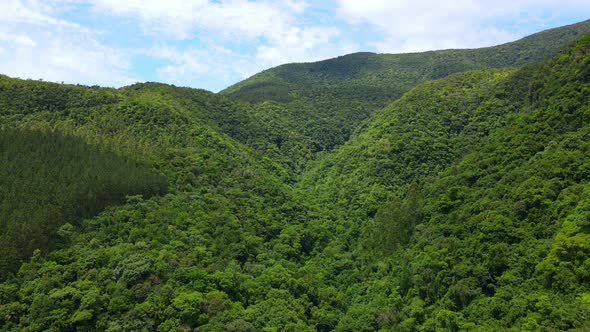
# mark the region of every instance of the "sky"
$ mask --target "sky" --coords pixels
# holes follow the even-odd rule
[[[590,0],[455,0],[451,1],[429,0],[327,0],[323,1],[289,0],[278,1],[262,0],[0,0],[0,73],[14,77],[78,84],[118,87],[145,81],[155,81],[210,90],[217,92],[260,71],[285,63],[315,61],[355,52],[399,53],[454,48],[472,48],[495,45],[514,40],[542,30],[590,19]]]

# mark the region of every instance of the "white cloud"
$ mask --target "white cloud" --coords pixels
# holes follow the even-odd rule
[[[192,45],[184,49],[165,47],[151,52],[152,56],[168,60],[170,64],[163,66],[157,70],[159,77],[168,82],[193,81],[204,75],[212,75],[237,79],[244,78],[266,68],[289,62],[314,61],[356,50],[356,44],[342,41],[340,30],[334,27],[309,24],[301,25],[299,18],[309,6],[307,2],[294,0],[280,2],[268,0],[255,1],[241,0],[232,0],[216,2],[205,0],[170,0],[163,2],[159,0],[98,0],[94,2],[94,11],[131,18],[138,21],[145,33],[153,36],[157,39],[193,40]]]
[[[358,47],[356,44],[349,42],[336,42],[341,34],[338,29],[331,27],[315,27],[303,28],[294,27],[284,32],[281,38],[268,45],[262,45],[258,47],[256,57],[263,66],[268,67],[290,62],[294,62],[315,61],[356,51]]]
[[[496,28],[497,20],[503,19],[524,24],[552,15],[559,11],[590,10],[590,1],[563,0],[558,2],[549,0],[456,0],[452,2],[444,2],[433,0],[376,0],[368,1],[346,0],[335,0],[338,7],[338,16],[353,24],[368,23],[384,33],[385,39],[374,44],[380,52],[405,52],[438,49],[488,46],[513,40],[525,33],[531,33],[526,29],[508,30]]]
[[[159,68],[158,67],[157,72],[159,76],[163,81],[176,84],[185,81],[195,80],[195,76],[199,76],[205,74],[210,74],[210,64],[204,63],[199,59],[210,56],[207,51],[201,51],[192,49],[184,51],[179,50],[175,48],[163,47],[152,51],[149,55],[158,58],[167,60],[172,63]]]
[[[0,48],[13,50],[19,57],[11,57],[5,51],[0,56],[0,71],[12,75],[31,78],[42,77],[48,80],[113,85],[129,83],[128,73],[134,56],[148,56],[166,62],[154,70],[159,79],[170,83],[183,84],[201,82],[211,89],[220,89],[261,70],[287,62],[313,61],[357,50],[355,43],[341,41],[341,32],[336,27],[316,25],[302,18],[310,5],[306,1],[296,0],[281,1],[263,0],[256,1],[242,0],[213,1],[207,0],[93,0],[4,0],[0,14]],[[90,8],[90,14],[96,17],[125,19],[126,24],[139,27],[152,46],[144,45],[151,51],[125,50],[105,46],[98,41],[98,32],[61,18],[60,13],[71,9]],[[211,86],[210,81],[219,81],[215,87]]]
[[[187,48],[179,48],[170,46],[162,45],[153,48],[144,52],[145,55],[154,58],[163,60],[168,63],[156,69],[158,80],[167,83],[179,85],[206,88],[210,90],[217,91],[222,89],[236,82],[236,78],[242,78],[246,73],[252,75],[259,69],[253,61],[251,56],[240,54],[230,49],[208,42],[209,44],[200,48],[191,47]]]
[[[7,44],[13,44],[31,47],[35,47],[37,43],[32,39],[29,37],[25,35],[17,34],[11,34],[0,31],[0,43]]]
[[[75,0],[49,0],[45,1],[33,0],[3,0],[2,7],[2,11],[0,11],[0,21],[3,25],[16,24],[29,24],[39,26],[52,26],[78,29],[84,31],[89,31],[79,25],[68,21],[52,17],[52,14],[55,14],[59,6],[63,6]]]
[[[232,0],[220,2],[212,2],[208,0],[169,0],[165,1],[157,0],[96,0],[93,5],[97,11],[123,16],[133,17],[140,20],[146,32],[151,33],[163,34],[168,37],[185,38],[192,38],[192,33],[198,30],[228,36],[238,36],[248,38],[263,36],[270,39],[279,38],[282,31],[293,23],[294,19],[291,13],[301,13],[306,7],[305,3],[298,1],[275,2],[269,1],[262,1]]]
[[[141,70],[142,79],[158,79],[166,82],[218,90],[267,68],[285,63],[315,61],[357,51],[370,46],[381,52],[417,51],[433,49],[487,46],[513,40],[530,31],[516,27],[499,28],[498,20],[538,28],[544,20],[565,11],[590,11],[590,1],[563,0],[558,3],[551,0],[455,0],[452,4],[431,0],[332,0],[328,2],[316,2],[305,0],[219,0],[0,0],[0,73],[27,78],[116,86],[134,82],[131,71]],[[121,34],[114,30],[122,27],[131,30]],[[146,69],[151,64],[156,68]]]
[[[110,86],[118,86],[131,83],[136,80],[129,77],[127,70],[130,64],[129,59],[122,51],[102,45],[96,38],[96,32],[71,22],[54,17],[60,6],[67,5],[74,0],[50,0],[46,1],[30,0],[3,0],[2,9],[0,16],[0,48],[11,51],[0,52],[0,72],[11,76],[35,79],[41,78],[52,81],[64,81],[69,83],[98,84]]]

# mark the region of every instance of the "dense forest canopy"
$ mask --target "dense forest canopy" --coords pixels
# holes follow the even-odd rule
[[[312,151],[328,151],[348,140],[355,129],[370,115],[400,97],[419,83],[470,70],[509,67],[519,67],[532,64],[550,57],[576,37],[590,32],[590,20],[573,25],[547,30],[510,43],[487,48],[460,50],[444,50],[418,53],[394,54],[355,53],[328,60],[311,63],[287,64],[261,72],[220,92],[233,100],[256,104],[272,102],[280,109],[281,123],[289,123],[290,130],[308,139],[302,143],[311,146]]]
[[[58,227],[65,225],[70,228],[82,219],[94,216],[110,204],[121,203],[127,195],[141,195],[150,196],[163,193],[166,186],[165,180],[142,165],[111,153],[102,152],[94,146],[88,145],[78,138],[66,136],[50,131],[23,129],[0,129],[0,159],[2,163],[0,170],[0,226],[3,231],[0,237],[0,277],[6,277],[7,273],[16,271],[23,259],[29,257],[35,249],[47,251],[56,240]]]
[[[585,330],[590,324],[590,38],[588,22],[547,31],[505,45],[477,50],[453,50],[401,55],[355,54],[312,64],[287,65],[263,72],[220,93],[155,83],[141,83],[118,89],[67,85],[0,77],[0,331],[408,331]]]

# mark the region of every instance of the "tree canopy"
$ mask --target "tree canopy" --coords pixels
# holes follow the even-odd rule
[[[536,37],[492,49],[430,53],[416,57],[440,57],[440,65],[455,66],[445,56],[462,57],[503,51],[513,67],[549,58],[523,67],[504,68],[499,55],[486,64],[422,76],[390,94],[378,92],[371,84],[322,86],[304,92],[282,82],[253,92],[266,90],[263,103],[242,102],[229,90],[222,94],[155,83],[142,83],[119,89],[65,85],[0,77],[0,331],[397,331],[584,330],[590,323],[590,37],[584,34],[557,52],[561,42],[546,36],[572,35],[589,24],[584,21],[580,26],[546,32]],[[358,54],[334,61],[363,64],[374,55]],[[427,71],[421,63],[412,63],[406,68]],[[329,66],[333,61],[302,66]],[[391,66],[385,63],[372,76]],[[374,83],[386,92],[391,86]],[[281,68],[258,76],[275,75]]]

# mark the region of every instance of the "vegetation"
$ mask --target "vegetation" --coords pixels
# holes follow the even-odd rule
[[[382,108],[422,82],[447,76],[453,73],[479,69],[525,66],[552,57],[556,52],[578,36],[590,32],[590,20],[581,23],[540,32],[517,41],[493,47],[463,50],[444,50],[420,53],[392,54],[357,53],[319,62],[282,65],[259,73],[221,92],[233,100],[257,104],[270,101],[276,102],[282,116],[281,123],[292,123],[291,131],[308,139],[297,144],[308,146],[312,152],[327,151],[345,142],[359,125],[375,111]]]
[[[421,330],[540,330],[568,330],[588,326],[588,307],[584,300],[589,289],[585,276],[587,223],[588,157],[588,112],[590,36],[586,36],[545,64],[518,70],[501,70],[470,72],[423,84],[376,115],[374,119],[358,136],[322,160],[307,174],[302,186],[313,194],[330,214],[332,233],[338,234],[329,246],[353,247],[353,262],[362,262],[342,271],[342,275],[357,275],[365,289],[354,294],[347,293],[351,301],[344,317],[353,317],[359,309],[365,313],[364,329]]]
[[[63,231],[68,230],[80,219],[93,216],[109,205],[123,201],[126,195],[137,194],[148,196],[163,193],[165,186],[164,179],[158,176],[141,165],[113,154],[104,153],[74,137],[65,137],[53,132],[30,131],[25,129],[13,130],[0,130],[0,159],[2,163],[0,170],[0,226],[3,231],[0,235],[0,277],[5,277],[8,272],[15,272],[24,258],[28,258],[36,248],[47,251],[55,240],[57,228],[65,224]]]
[[[347,142],[333,135],[330,127],[351,117],[332,118],[340,102],[364,107],[366,100],[341,99],[330,92],[310,102],[293,89],[289,99],[252,104],[235,102],[223,95],[154,83],[139,84],[116,90],[0,78],[1,180],[12,184],[2,188],[3,229],[24,230],[2,233],[3,240],[32,254],[15,273],[5,272],[0,287],[0,330],[11,331],[229,331],[399,331],[582,330],[590,324],[590,102],[590,37],[587,33],[544,62],[520,68],[472,70],[421,83],[384,108],[376,111],[352,131]],[[45,200],[59,198],[64,204],[48,206],[61,218],[49,218],[33,213],[44,209]],[[6,204],[31,208],[32,220],[12,215]],[[533,38],[527,40],[549,48],[555,47]],[[3,255],[11,257],[10,248],[1,247]],[[23,174],[12,171],[23,164]],[[319,115],[308,118],[315,107]]]
[[[420,82],[444,77],[454,73],[477,69],[521,66],[531,64],[551,57],[572,40],[590,31],[590,20],[575,24],[548,30],[531,35],[520,40],[493,47],[474,49],[433,51],[420,53],[394,54],[379,54],[364,52],[351,54],[323,61],[308,63],[287,64],[264,71],[225,89],[222,93],[236,100],[258,103],[270,100],[284,103],[298,98],[302,95],[306,96],[327,93],[339,100],[369,102],[376,101],[386,103],[397,98]]]

